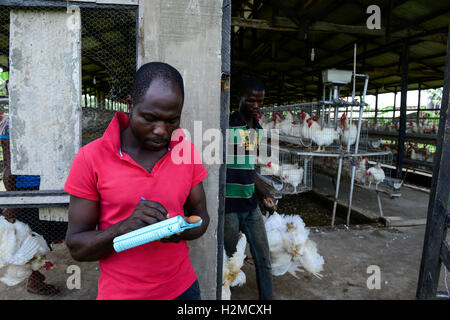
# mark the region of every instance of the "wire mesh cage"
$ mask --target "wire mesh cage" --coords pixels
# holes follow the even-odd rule
[[[401,188],[401,181],[400,181],[392,176],[393,164],[393,156],[391,152],[387,151],[386,152],[368,153],[360,153],[356,155],[343,157],[341,173],[341,179],[345,181],[351,181],[354,166],[355,168],[354,178],[355,180],[355,185],[363,188],[383,191],[386,191],[395,185],[396,189]],[[331,177],[336,177],[338,173],[339,157],[316,157],[314,160],[314,166],[316,171]]]
[[[81,19],[81,55],[82,83],[81,101],[82,113],[82,146],[102,136],[116,111],[128,112],[126,98],[129,93],[136,67],[136,34],[137,6],[103,5],[79,2]],[[67,204],[58,206],[62,208],[61,214],[47,209],[54,206],[50,204],[40,204],[0,205],[0,276],[0,286],[11,286],[25,282],[29,292],[38,292],[51,296],[59,292],[56,288],[43,283],[42,268],[50,269],[56,261],[49,261],[48,254],[64,241],[67,230]],[[24,2],[23,7],[14,2],[10,5],[0,5],[0,71],[1,130],[2,160],[2,183],[0,183],[0,195],[7,198],[10,193],[38,194],[44,192],[40,189],[42,177],[38,175],[15,175],[10,172],[9,126],[7,122],[9,111],[8,92],[7,88],[10,57],[10,37],[14,36],[10,31],[10,16],[12,11],[24,11],[39,14],[54,12],[66,12],[67,1],[45,1],[51,6],[38,6],[36,1]],[[51,78],[51,69],[41,76]],[[30,258],[23,260],[15,260],[18,256]],[[35,89],[46,91],[44,87]]]
[[[357,142],[359,146],[358,150],[367,150],[368,146],[367,131],[361,130],[358,140],[358,120],[360,107],[356,107],[349,104],[342,106],[338,103],[333,105],[315,102],[293,105],[265,108],[261,110],[261,115],[260,122],[263,128],[270,130],[278,128],[279,138],[281,142],[313,152],[329,152],[333,153],[354,152]]]
[[[312,180],[313,158],[310,156],[300,154],[294,150],[281,148],[277,150],[277,156],[272,152],[269,157],[260,155],[257,159],[257,172],[263,181],[278,193],[283,194],[294,194],[306,192],[312,190]]]
[[[126,6],[116,5],[104,7],[100,6],[80,8],[81,20],[82,94],[82,146],[101,136],[117,110],[128,113],[128,106],[126,102],[126,98],[130,91],[136,67],[136,26],[137,12]],[[0,66],[6,73],[9,66],[9,34],[10,14],[11,10],[25,10],[29,12],[43,12],[62,11],[67,10],[65,6],[60,7],[24,6],[25,7],[0,5],[0,17],[3,31],[0,37]],[[7,104],[2,104],[2,112],[8,113]],[[0,84],[5,98],[4,88],[5,79]]]

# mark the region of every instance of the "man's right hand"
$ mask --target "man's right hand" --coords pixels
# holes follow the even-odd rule
[[[146,200],[141,200],[136,207],[131,215],[126,219],[120,222],[119,230],[120,234],[124,234],[135,230],[167,219],[169,215],[166,209],[159,203],[154,201]]]

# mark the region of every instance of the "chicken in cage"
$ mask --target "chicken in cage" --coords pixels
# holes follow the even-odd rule
[[[353,173],[353,166],[355,166],[354,180],[356,185],[365,188],[377,190],[390,184],[393,181],[387,181],[392,179],[391,172],[393,168],[392,161],[393,160],[392,153],[388,152],[381,152],[377,153],[361,153],[357,155],[345,157],[343,158],[341,172],[341,179],[344,181],[351,181]],[[314,161],[314,166],[319,173],[332,177],[336,177],[338,173],[339,157],[316,157]]]
[[[354,176],[356,185],[361,187],[378,191],[384,191],[388,193],[399,190],[402,184],[401,181],[392,177],[392,169],[395,167],[392,165],[393,157],[391,152],[381,152],[377,154],[372,154],[368,153],[367,155],[355,158],[357,162]],[[343,167],[343,174],[350,178],[352,174],[350,166]],[[355,161],[354,157],[351,161]]]
[[[280,149],[278,153],[278,157],[275,157],[273,153],[270,157],[260,155],[257,159],[257,171],[262,180],[278,192],[282,194],[295,194],[310,191],[312,188],[312,167],[313,161],[311,156],[299,155],[293,150]]]
[[[281,142],[307,149],[314,152],[330,152],[337,153],[355,150],[355,145],[358,140],[358,127],[356,119],[357,112],[353,110],[349,112],[345,111],[339,111],[338,106],[333,107],[312,103],[279,107],[267,108],[260,115],[259,119],[262,127],[267,130],[278,129],[279,139]],[[367,146],[361,142],[367,143],[367,139],[360,140],[359,141],[360,148],[367,150]],[[367,132],[363,135],[367,137]]]

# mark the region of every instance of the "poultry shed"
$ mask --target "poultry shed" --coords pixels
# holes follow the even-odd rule
[[[355,43],[354,64],[354,71],[332,69],[322,71],[324,86],[321,100],[297,104],[268,107],[261,109],[260,120],[262,127],[270,132],[269,138],[274,138],[273,145],[278,143],[284,152],[280,152],[279,165],[275,170],[266,170],[266,175],[271,176],[271,185],[280,188],[281,193],[298,193],[304,190],[296,188],[285,190],[286,186],[280,182],[279,173],[283,165],[291,166],[295,160],[300,168],[307,159],[311,159],[311,170],[314,165],[314,172],[324,173],[335,178],[335,198],[333,206],[332,226],[334,222],[341,179],[350,181],[350,190],[347,219],[349,225],[354,186],[372,189],[377,193],[380,215],[382,215],[382,207],[379,192],[385,192],[393,196],[398,196],[402,181],[392,177],[392,166],[393,152],[387,149],[381,149],[381,139],[369,138],[367,128],[363,126],[363,118],[364,108],[368,106],[365,100],[369,79],[368,75],[356,73],[356,51],[357,45]],[[351,81],[353,85],[352,101],[347,101],[340,97],[340,85],[348,85]],[[364,89],[360,102],[355,96],[354,85],[357,77],[364,77]]]

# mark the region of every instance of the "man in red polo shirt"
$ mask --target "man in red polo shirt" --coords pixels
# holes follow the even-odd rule
[[[184,131],[179,127],[184,97],[184,90],[182,77],[177,70],[165,63],[154,62],[143,65],[136,73],[131,93],[127,100],[130,112],[130,118],[118,111],[103,136],[81,148],[74,160],[64,188],[70,195],[69,220],[66,242],[73,258],[79,261],[99,261],[101,270],[97,299],[200,299],[199,285],[190,260],[186,241],[198,238],[206,231],[209,221],[202,181],[207,175],[194,145],[185,139]],[[117,253],[113,250],[113,238],[145,226],[179,215],[185,216],[188,222],[190,216],[199,216],[203,221],[200,227],[187,230],[179,235],[152,242]],[[191,157],[183,157],[182,152],[187,152]],[[180,163],[180,156],[185,160]]]

